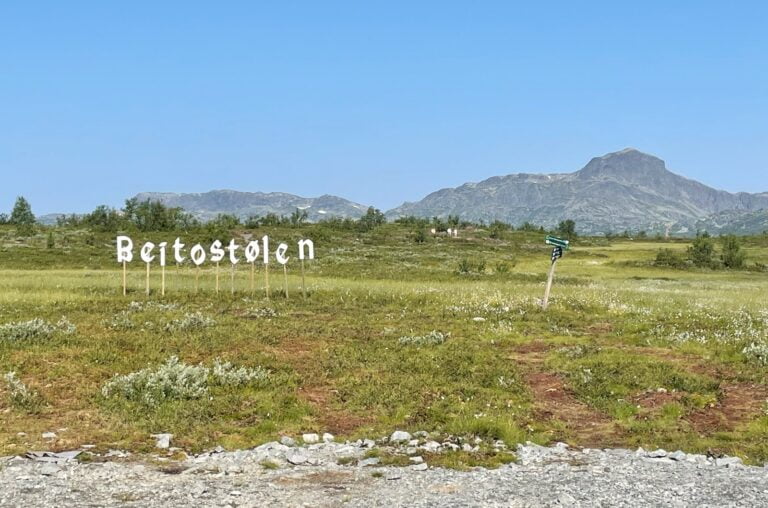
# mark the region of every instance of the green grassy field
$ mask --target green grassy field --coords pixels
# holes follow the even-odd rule
[[[0,380],[0,456],[32,449],[69,449],[85,444],[143,452],[153,449],[152,433],[173,432],[174,444],[192,452],[216,446],[240,448],[307,431],[331,432],[343,437],[378,437],[397,429],[438,431],[446,434],[482,436],[512,443],[565,441],[576,446],[640,446],[739,455],[752,463],[768,460],[768,273],[757,271],[668,270],[650,266],[659,248],[686,249],[686,241],[580,240],[559,264],[549,311],[539,310],[550,256],[541,234],[514,232],[493,240],[484,231],[463,231],[460,239],[439,238],[416,244],[409,229],[389,224],[367,234],[333,232],[318,226],[264,229],[274,240],[315,239],[318,257],[307,269],[308,298],[302,299],[298,264],[289,264],[288,297],[283,294],[283,271],[271,265],[272,298],[265,299],[263,266],[256,270],[256,291],[251,292],[249,267],[237,268],[233,293],[228,265],[222,265],[220,294],[214,292],[215,273],[210,265],[201,272],[196,293],[196,271],[190,266],[168,267],[166,296],[159,296],[159,268],[152,269],[152,295],[144,295],[144,267],[135,261],[128,276],[129,295],[122,296],[121,273],[114,261],[114,235],[55,229],[55,247],[47,249],[45,233],[29,239],[16,238],[12,229],[0,229],[0,376],[13,371],[28,393]],[[102,390],[114,376],[158,367],[173,356],[190,366],[175,382],[183,383],[199,363],[208,368],[197,393],[175,393],[156,379],[153,403],[136,392]],[[256,382],[213,374],[216,360],[249,369],[261,367],[270,373]],[[748,264],[768,263],[768,236],[747,240]],[[451,458],[459,464],[493,464],[497,457],[460,455]],[[171,240],[181,234],[137,234],[135,239]],[[47,430],[58,433],[54,443],[40,438]],[[464,259],[469,273],[458,273]]]

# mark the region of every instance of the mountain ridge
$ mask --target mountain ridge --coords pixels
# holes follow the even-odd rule
[[[465,219],[486,221],[499,220],[516,224],[528,221],[551,227],[564,218],[575,219],[583,233],[597,233],[627,229],[665,231],[673,225],[691,226],[711,215],[729,210],[752,212],[768,207],[768,194],[731,193],[713,188],[669,171],[662,159],[633,148],[626,149],[593,158],[580,170],[570,173],[533,174],[517,173],[491,177],[479,182],[469,182],[456,187],[437,190],[419,201],[406,203],[387,212],[390,219],[410,215],[425,217],[458,215]]]
[[[551,228],[564,219],[575,219],[582,234],[597,234],[627,230],[682,234],[689,234],[705,227],[721,232],[757,233],[764,230],[768,207],[768,193],[729,192],[716,189],[670,171],[662,159],[634,148],[627,148],[590,159],[584,167],[571,173],[515,173],[493,176],[477,182],[467,182],[456,187],[445,187],[430,193],[419,201],[407,202],[386,212],[389,219],[411,215],[430,218],[457,215],[465,220],[489,222],[499,220],[513,224],[529,222]],[[134,196],[140,200],[156,200],[170,206],[178,206],[202,220],[209,220],[221,213],[233,214],[243,218],[252,215],[288,215],[297,209],[307,210],[309,220],[314,222],[333,217],[358,219],[369,207],[328,193],[311,199],[283,192],[254,192],[220,189],[195,193],[143,192]]]
[[[307,211],[309,221],[316,221],[331,217],[348,218],[358,218],[364,214],[368,207],[337,196],[326,194],[312,198],[308,198],[284,192],[252,192],[221,189],[196,193],[142,192],[133,197],[140,201],[158,201],[168,206],[179,207],[201,220],[210,220],[221,214],[234,214],[243,219],[253,215],[263,216],[269,213],[280,215],[289,215],[297,209]]]

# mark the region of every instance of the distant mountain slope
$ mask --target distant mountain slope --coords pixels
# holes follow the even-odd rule
[[[592,159],[583,169],[573,173],[541,175],[521,174],[493,177],[478,183],[468,183],[456,188],[443,189],[433,193],[416,203],[406,203],[386,213],[389,218],[411,215],[425,217],[455,215],[471,220],[501,220],[515,224],[529,221],[547,226],[554,226],[557,222],[566,218],[574,219],[582,233],[645,229],[652,231],[664,231],[670,227],[694,227],[697,221],[727,210],[753,212],[768,207],[768,194],[731,193],[714,189],[670,172],[660,158],[629,148]]]
[[[754,211],[747,211],[729,210],[712,215],[704,219],[698,221],[693,225],[692,233],[699,231],[706,231],[712,234],[730,234],[744,235],[759,234],[768,231],[768,209]]]
[[[66,214],[58,213],[51,213],[43,215],[36,217],[36,221],[40,224],[45,225],[56,225],[58,219],[66,216]]]
[[[152,200],[174,207],[180,207],[202,220],[209,220],[222,213],[233,214],[243,218],[253,215],[264,216],[269,213],[280,215],[289,215],[298,208],[306,210],[310,221],[318,221],[328,217],[358,218],[366,212],[368,207],[336,196],[326,195],[315,198],[307,198],[285,193],[244,192],[228,190],[216,190],[203,193],[169,193],[147,192],[140,193],[135,196],[139,201]]]

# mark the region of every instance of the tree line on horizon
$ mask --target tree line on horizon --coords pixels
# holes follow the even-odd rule
[[[90,213],[65,215],[57,218],[57,227],[84,228],[100,232],[136,231],[145,232],[182,231],[203,233],[212,240],[225,236],[237,228],[254,229],[262,227],[297,227],[307,224],[308,216],[306,210],[297,209],[288,216],[269,213],[263,216],[254,215],[243,219],[233,214],[220,214],[212,220],[203,222],[178,207],[170,207],[158,201],[131,199],[126,200],[122,210],[100,204]],[[654,262],[654,266],[682,269],[689,267],[716,269],[722,268],[739,269],[744,267],[746,258],[739,238],[733,234],[720,236],[721,254],[716,256],[715,239],[706,232],[699,232],[684,255],[671,249],[660,249]],[[576,222],[570,219],[563,220],[553,230],[527,222],[517,227],[499,220],[488,223],[463,220],[457,215],[449,215],[445,218],[436,217],[428,218],[411,216],[395,219],[393,223],[409,227],[413,232],[411,238],[417,243],[426,242],[429,236],[427,231],[432,230],[436,233],[443,233],[449,229],[486,228],[491,239],[502,239],[507,232],[514,231],[549,233],[571,240],[577,239]],[[344,231],[369,232],[386,223],[387,219],[380,209],[369,207],[364,215],[358,219],[331,217],[317,223],[330,229]],[[38,224],[30,204],[23,196],[18,196],[10,215],[0,213],[0,225],[7,224],[15,226],[18,236],[32,236]],[[643,230],[634,235],[627,231],[619,235],[604,235],[608,239],[617,237],[646,239],[647,235]],[[53,248],[53,235],[49,231],[47,246]]]
[[[297,209],[289,215],[267,214],[263,216],[254,215],[244,218],[231,214],[220,214],[210,221],[201,221],[179,207],[170,207],[158,201],[131,199],[126,200],[122,210],[100,204],[91,213],[63,215],[56,218],[56,225],[60,227],[82,227],[101,232],[136,231],[145,232],[202,230],[229,230],[237,228],[255,229],[260,227],[299,226],[309,223],[306,210]],[[445,218],[438,217],[426,218],[409,216],[396,219],[391,222],[417,229],[433,229],[437,232],[445,232],[449,229],[478,227],[489,228],[491,238],[499,238],[506,231],[547,232],[559,234],[569,239],[577,238],[576,223],[572,220],[563,220],[554,231],[527,221],[517,227],[499,220],[488,223],[463,220],[457,215],[449,215]],[[318,223],[333,229],[366,232],[388,222],[383,212],[371,206],[359,219],[332,217],[324,219]],[[0,224],[16,225],[20,236],[31,235],[37,223],[30,204],[23,196],[19,196],[10,215],[0,213]]]

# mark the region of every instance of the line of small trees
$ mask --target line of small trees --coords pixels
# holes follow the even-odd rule
[[[743,251],[740,239],[734,235],[727,235],[720,237],[721,248],[719,254],[716,249],[716,243],[714,238],[706,232],[699,232],[694,240],[684,253],[668,249],[661,249],[658,253],[654,262],[654,265],[681,269],[692,266],[700,268],[719,269],[725,268],[730,269],[744,269],[747,254]]]
[[[253,215],[244,219],[232,214],[221,214],[209,221],[203,222],[178,207],[169,207],[158,201],[141,201],[133,198],[126,200],[123,208],[119,210],[102,204],[89,213],[59,216],[56,220],[58,226],[75,228],[80,227],[102,232],[111,232],[137,230],[143,232],[168,231],[202,231],[214,234],[242,227],[251,229],[261,227],[288,226],[300,226],[308,222],[307,210],[297,209],[289,215],[280,215],[269,213],[263,216]],[[379,209],[370,207],[362,217],[355,219],[333,217],[323,221],[324,225],[333,229],[357,231],[370,231],[387,222],[385,216]],[[0,214],[0,224],[11,224],[17,226],[17,233],[22,236],[33,235],[36,221],[29,202],[21,195],[16,201],[11,215]]]

